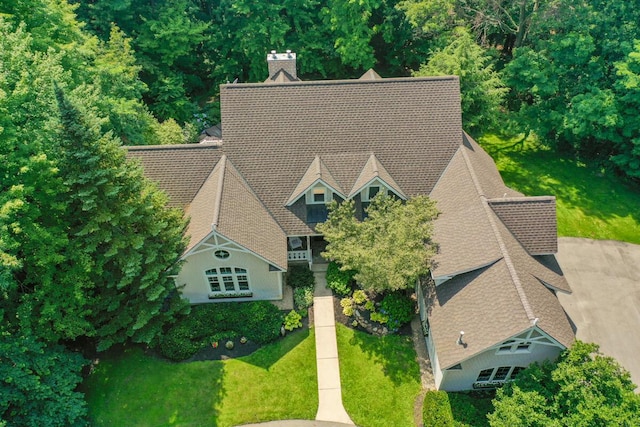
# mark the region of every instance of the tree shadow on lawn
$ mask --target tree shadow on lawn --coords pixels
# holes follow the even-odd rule
[[[509,185],[528,196],[553,195],[568,206],[581,209],[585,214],[606,220],[616,216],[624,217],[629,216],[640,223],[640,202],[635,202],[630,195],[636,194],[640,196],[640,187],[612,175],[607,175],[594,166],[589,166],[565,155],[560,155],[550,149],[539,146],[534,147],[529,144],[518,145],[517,149],[508,143],[500,144],[483,140],[481,144],[492,156],[499,165],[503,179]]]
[[[98,426],[131,425],[144,426],[167,425],[205,425],[216,427],[219,416],[219,407],[226,393],[223,383],[225,365],[221,362],[204,364],[198,363],[187,364],[167,362],[146,354],[140,346],[117,346],[104,353],[99,354],[99,359],[94,360],[93,369],[81,386],[81,391],[85,392],[88,404],[91,425]]]
[[[419,366],[416,361],[416,356],[411,337],[398,335],[374,336],[360,331],[354,330],[353,335],[349,342],[350,345],[357,346],[371,359],[375,362],[382,365],[384,374],[392,381],[394,385],[398,385],[415,380],[420,377],[420,373]]]
[[[283,357],[293,350],[305,340],[310,334],[308,326],[287,333],[285,337],[275,342],[262,347],[250,355],[237,359],[239,360],[252,365],[268,370]]]

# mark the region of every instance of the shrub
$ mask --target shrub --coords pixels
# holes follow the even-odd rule
[[[314,288],[310,287],[300,287],[293,289],[293,295],[295,307],[298,309],[306,309],[313,305],[313,300],[314,296],[313,294]]]
[[[296,311],[300,314],[300,315],[302,318],[306,318],[308,315],[308,310],[306,309],[300,309]]]
[[[357,290],[353,292],[353,299],[356,304],[360,305],[364,303],[368,300],[367,294],[362,290]]]
[[[443,391],[428,391],[425,395],[423,407],[423,422],[425,426],[443,427],[448,426],[454,426],[454,421],[451,410],[448,394]]]
[[[276,306],[266,301],[258,301],[254,302],[234,302],[218,304],[205,304],[192,307],[191,313],[177,321],[166,333],[163,337],[160,344],[160,351],[163,356],[176,361],[187,359],[211,342],[232,339],[243,336],[259,344],[265,344],[278,338],[283,319],[283,315]]]
[[[289,331],[293,331],[294,329],[302,327],[302,325],[301,321],[302,317],[295,310],[291,310],[286,316],[284,320],[284,325],[285,329]]]
[[[169,359],[176,361],[184,360],[192,356],[207,344],[201,340],[194,339],[193,332],[187,324],[180,324],[170,329],[167,334],[164,335],[160,345],[160,351],[163,356]]]
[[[288,266],[288,270],[286,276],[286,283],[293,288],[314,288],[315,284],[315,278],[313,273],[306,264],[302,265],[293,264]]]
[[[335,293],[340,296],[347,296],[351,293],[354,281],[353,278],[355,271],[351,270],[342,271],[339,266],[335,261],[331,261],[327,267],[326,278],[328,287]]]
[[[365,311],[366,310],[371,311],[371,312],[375,311],[375,304],[373,301],[369,300],[364,304]]]
[[[354,315],[353,299],[352,301],[352,299],[347,297],[348,298],[343,298],[340,302],[340,304],[343,308],[343,314],[350,317]]]
[[[389,327],[395,329],[406,323],[410,322],[415,314],[415,302],[410,297],[403,293],[394,292],[396,293],[391,293],[385,296],[381,302],[380,307],[380,311],[388,316],[389,320]]]
[[[234,348],[234,342],[230,340],[225,343],[225,345],[226,349],[231,350]]]
[[[387,323],[389,320],[389,318],[387,314],[375,312],[370,312],[370,317],[371,321],[374,321],[383,324]]]

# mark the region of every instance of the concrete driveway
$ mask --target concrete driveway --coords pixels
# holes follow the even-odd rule
[[[601,352],[614,358],[630,372],[634,383],[640,386],[640,246],[616,241],[600,241],[578,238],[560,238],[557,259],[573,291],[570,295],[557,292],[560,302],[576,327],[576,338],[586,342],[594,342],[600,345]]]

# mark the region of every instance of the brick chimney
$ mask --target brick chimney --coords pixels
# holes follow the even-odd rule
[[[273,49],[267,56],[267,60],[269,72],[269,80],[275,80],[277,73],[281,70],[288,74],[287,80],[295,81],[298,80],[296,68],[296,54],[288,50],[284,53],[277,53]]]

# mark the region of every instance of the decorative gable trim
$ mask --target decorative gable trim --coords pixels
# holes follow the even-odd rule
[[[305,173],[302,177],[295,189],[287,201],[285,206],[291,206],[299,199],[315,186],[321,184],[328,188],[331,192],[338,194],[341,198],[346,199],[344,194],[333,175],[329,171],[318,155],[314,159]]]
[[[384,167],[378,160],[374,154],[371,154],[361,172],[347,198],[352,198],[361,191],[375,182],[379,182],[383,186],[397,195],[403,200],[407,200],[407,197],[396,182]]]

